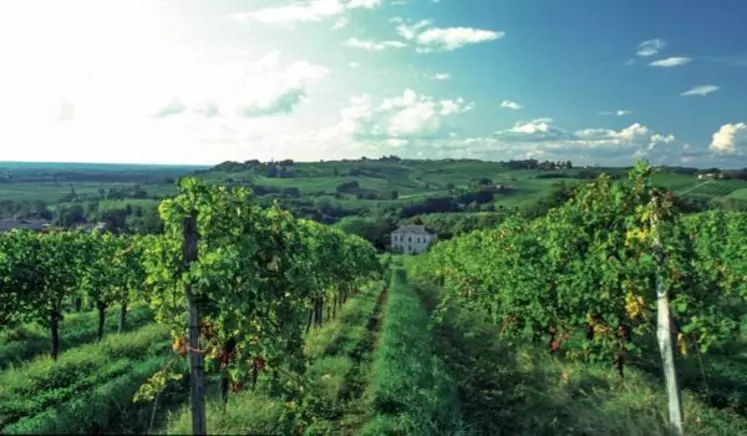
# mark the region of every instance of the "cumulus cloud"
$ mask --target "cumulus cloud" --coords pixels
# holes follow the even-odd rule
[[[389,21],[394,23],[398,23],[397,30],[398,34],[407,40],[412,40],[417,36],[419,29],[432,25],[432,20],[421,20],[414,23],[410,23],[400,17],[392,17]]]
[[[712,135],[712,141],[708,149],[721,154],[747,154],[747,124],[741,122],[733,124],[731,123],[722,125],[719,130]]]
[[[668,44],[667,42],[659,38],[649,40],[639,43],[638,48],[637,55],[643,57],[647,57],[652,56],[658,54],[660,50],[664,49]]]
[[[328,139],[344,136],[360,141],[382,141],[391,139],[406,140],[420,138],[433,138],[446,137],[448,133],[447,117],[466,112],[472,109],[473,105],[461,98],[455,99],[437,100],[429,96],[421,95],[410,89],[406,89],[401,96],[383,99],[377,104],[369,94],[352,97],[346,107],[342,109],[339,121],[333,126],[323,130],[322,137]]]
[[[495,132],[494,137],[508,149],[517,152],[530,152],[535,155],[550,156],[554,158],[571,158],[582,155],[602,161],[617,160],[618,165],[621,160],[643,157],[662,159],[665,154],[672,152],[672,147],[681,146],[674,135],[658,133],[639,123],[634,123],[620,130],[601,128],[591,128],[569,131],[553,125],[553,120],[548,117],[529,121],[518,122],[511,128]]]
[[[241,117],[248,118],[291,113],[295,108],[306,96],[305,90],[300,86],[281,91],[280,93],[267,95],[263,98],[251,99],[238,106],[238,113]]]
[[[255,11],[230,14],[230,18],[238,22],[245,22],[249,20],[255,20],[263,23],[274,24],[291,24],[299,22],[314,22],[342,15],[348,10],[355,9],[372,9],[382,4],[381,0],[294,0],[282,6],[275,6],[259,9]]]
[[[467,27],[450,27],[448,28],[431,28],[426,30],[418,35],[416,41],[419,46],[417,51],[423,53],[427,53],[435,51],[451,51],[473,44],[501,39],[505,36],[505,32],[501,32]]]
[[[433,80],[439,80],[437,81],[447,80],[451,78],[451,75],[447,73],[437,73],[432,75],[426,76],[426,77]]]
[[[243,81],[243,87],[236,95],[237,100],[236,112],[242,117],[254,117],[290,113],[307,96],[306,87],[315,82],[327,76],[330,72],[327,68],[304,61],[299,61],[288,65],[285,69],[269,68],[262,73],[247,77]],[[258,88],[256,80],[264,80],[264,86]]]
[[[205,79],[206,86],[202,88],[193,88],[188,81],[171,89],[178,96],[163,100],[151,114],[156,119],[160,119],[186,115],[212,118],[221,115],[229,117],[252,118],[290,113],[307,98],[307,88],[327,76],[331,72],[326,67],[305,61],[295,61],[283,67],[280,64],[280,52],[273,52],[252,63],[241,64],[220,68],[206,68],[199,72],[199,76]]]
[[[523,108],[523,105],[520,104],[516,102],[508,100],[505,100],[500,103],[500,107],[513,110],[519,110]]]
[[[671,57],[655,61],[650,63],[649,66],[653,67],[664,68],[668,68],[680,66],[690,63],[692,59],[688,57]]]
[[[495,135],[507,141],[519,140],[520,141],[529,140],[538,142],[542,141],[568,139],[572,136],[567,132],[551,124],[555,121],[551,118],[539,118],[529,121],[522,121],[515,123],[513,127],[508,129],[497,131]]]
[[[705,96],[709,94],[717,91],[720,89],[717,85],[704,85],[696,86],[680,94],[683,96]]]
[[[438,51],[452,51],[468,45],[501,39],[505,36],[505,32],[473,28],[471,27],[429,27],[433,24],[432,20],[423,20],[413,23],[399,17],[395,17],[389,20],[394,23],[398,23],[397,30],[400,36],[409,41],[413,41],[417,46],[416,50],[421,53],[428,53]]]
[[[408,47],[406,43],[399,41],[389,40],[391,41],[380,41],[364,40],[360,40],[356,38],[350,38],[343,44],[349,47],[362,49],[370,51],[382,51],[386,49],[393,48],[403,48]]]

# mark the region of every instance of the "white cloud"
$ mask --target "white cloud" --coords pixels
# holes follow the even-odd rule
[[[460,98],[453,100],[437,100],[425,95],[419,95],[411,89],[406,89],[401,96],[383,99],[377,106],[371,96],[366,94],[351,98],[348,105],[341,112],[339,122],[321,132],[321,137],[328,140],[344,137],[357,141],[377,141],[389,139],[435,138],[447,136],[447,126],[445,118],[471,110],[474,106]]]
[[[712,135],[712,141],[708,149],[717,153],[730,154],[747,154],[747,124],[741,122],[734,124],[731,123],[722,125],[718,131]]]
[[[650,63],[649,66],[663,68],[668,68],[680,66],[690,63],[692,59],[688,57],[670,57],[661,60],[655,61]]]
[[[520,104],[516,102],[508,100],[505,100],[501,102],[500,107],[515,110],[519,110],[523,108],[523,105]]]
[[[348,66],[352,68],[357,68],[361,66],[361,64],[357,62],[352,61],[348,63]]]
[[[549,118],[542,118],[517,123],[511,128],[498,131],[492,137],[452,135],[446,137],[429,139],[410,139],[405,149],[408,156],[427,156],[433,158],[454,157],[499,160],[535,158],[542,160],[565,160],[570,159],[577,165],[598,163],[604,165],[628,165],[633,163],[635,159],[645,158],[654,163],[663,163],[680,164],[692,152],[685,149],[686,145],[677,140],[674,135],[657,133],[639,123],[635,123],[621,130],[607,129],[586,129],[570,132],[553,125],[553,120]]]
[[[343,17],[336,20],[332,27],[332,30],[338,30],[346,27],[349,23],[349,19]]]
[[[696,86],[680,94],[683,96],[704,96],[717,91],[721,88],[715,85],[699,85],[701,86]]]
[[[659,38],[655,38],[650,40],[644,41],[639,44],[637,54],[638,56],[645,57],[652,56],[658,54],[660,50],[664,49],[668,44],[667,42]]]
[[[451,27],[447,28],[430,28],[417,35],[416,41],[419,46],[418,51],[424,53],[436,51],[452,51],[468,45],[473,44],[501,39],[505,36],[505,32],[498,32],[490,30],[486,30],[467,27]]]
[[[397,27],[397,31],[400,36],[407,40],[411,40],[416,37],[419,29],[432,25],[432,20],[422,20],[417,22],[413,24],[409,24],[405,22],[406,21],[399,17],[393,17],[389,22],[400,23]]]
[[[360,40],[356,38],[350,38],[343,44],[349,47],[362,49],[370,51],[381,51],[390,48],[404,48],[408,46],[405,42],[390,40],[392,41],[380,41],[364,40]]]
[[[633,114],[633,110],[627,110],[619,109],[615,111],[602,111],[597,113],[597,115],[604,116],[616,116],[620,117],[629,115]]]
[[[451,75],[447,73],[437,73],[426,77],[433,80],[439,80],[437,81],[447,80],[451,78]]]
[[[289,113],[311,95],[317,83],[331,72],[326,67],[305,61],[288,62],[276,51],[250,62],[234,59],[221,62],[205,62],[200,58],[162,46],[154,39],[135,46],[139,50],[116,50],[116,56],[101,52],[102,63],[85,63],[87,46],[78,47],[69,40],[70,33],[60,32],[61,48],[48,41],[55,50],[64,50],[75,62],[55,61],[54,56],[39,57],[44,64],[24,67],[23,73],[11,82],[0,81],[0,143],[9,146],[3,149],[4,158],[11,160],[30,160],[29,149],[41,150],[39,159],[54,161],[78,160],[108,162],[215,162],[247,152],[245,138],[267,129],[287,127],[288,121],[270,116]],[[43,71],[56,71],[56,75],[43,76]],[[81,51],[81,64],[77,63],[77,50]],[[111,42],[105,32],[100,40]],[[262,149],[262,144],[248,148]]]
[[[496,132],[495,134],[500,137],[507,140],[516,139],[531,139],[536,141],[554,139],[560,139],[568,136],[567,132],[551,125],[553,118],[539,118],[529,121],[522,121],[515,123],[513,127],[509,129]]]
[[[659,158],[673,146],[680,145],[672,134],[660,134],[639,123],[634,123],[620,130],[600,128],[591,128],[583,129],[572,132],[562,129],[552,124],[553,120],[548,118],[516,123],[512,128],[495,132],[495,137],[513,150],[530,151],[536,154],[545,155],[561,156],[568,158],[582,154],[589,156],[592,152],[594,157],[600,160],[611,159],[628,159],[633,156],[640,157],[653,156]]]
[[[311,84],[327,76],[331,71],[325,67],[304,61],[298,61],[289,65],[283,70],[274,67],[245,78],[240,89],[234,96],[236,100],[235,110],[238,115],[244,118],[289,113],[307,96],[306,87]]]
[[[496,31],[466,27],[448,27],[444,28],[434,27],[429,27],[433,24],[433,20],[423,20],[413,23],[400,17],[393,17],[389,21],[398,24],[397,29],[398,34],[408,41],[412,41],[419,46],[415,49],[421,53],[428,53],[436,51],[452,51],[467,45],[496,40],[505,37],[505,32]]]
[[[261,22],[271,24],[290,24],[298,22],[313,22],[339,16],[352,9],[372,9],[382,4],[380,0],[310,0],[306,1],[294,0],[282,6],[276,6],[263,8],[255,11],[249,12],[231,14],[229,17],[238,22],[245,22],[251,19]]]

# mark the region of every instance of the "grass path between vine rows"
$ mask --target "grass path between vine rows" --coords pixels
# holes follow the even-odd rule
[[[461,417],[465,423],[463,434],[476,435],[668,435],[666,402],[660,382],[639,371],[627,368],[625,382],[621,387],[611,366],[567,362],[549,355],[545,349],[526,343],[510,344],[499,339],[496,327],[479,318],[476,312],[464,308],[448,307],[441,321],[433,324],[434,350],[456,382]],[[726,435],[747,434],[747,421],[737,415],[706,406],[689,394],[685,394],[683,400],[687,433],[693,435]],[[417,291],[424,308],[430,312],[436,307],[439,290],[419,287]],[[439,431],[431,434],[447,434]]]
[[[366,395],[371,411],[371,419],[355,434],[366,435],[421,435],[426,436],[463,434],[464,428],[455,386],[456,382],[447,371],[441,358],[436,355],[431,333],[428,328],[429,313],[423,306],[413,288],[407,284],[404,269],[394,267],[392,274],[390,292],[380,340],[374,359],[371,384]]]
[[[336,409],[328,419],[319,421],[310,427],[306,434],[325,434],[329,432],[335,434],[350,435],[357,434],[358,430],[369,418],[369,406],[364,395],[369,385],[372,361],[380,335],[382,322],[388,298],[388,285],[385,285],[375,300],[375,304],[371,311],[363,310],[357,312],[352,324],[340,323],[343,327],[348,328],[352,326],[359,329],[354,335],[344,335],[345,343],[352,344],[353,348],[338,356],[329,352],[334,350],[328,349],[325,358],[346,359],[348,367],[341,379],[341,383],[337,389],[336,398],[321,398],[322,401],[337,405]],[[360,330],[360,326],[364,325],[361,321],[365,321],[365,329]],[[319,365],[314,369],[320,369],[324,367]],[[332,375],[326,372],[322,377]],[[335,396],[333,388],[330,396]],[[368,315],[367,321],[363,318]]]

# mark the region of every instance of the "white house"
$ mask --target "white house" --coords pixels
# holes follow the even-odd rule
[[[391,238],[391,247],[393,251],[405,253],[421,253],[427,250],[430,245],[435,241],[436,235],[427,231],[423,225],[407,225],[399,228],[392,233]]]

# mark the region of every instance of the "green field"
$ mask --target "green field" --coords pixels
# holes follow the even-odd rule
[[[513,169],[503,163],[472,160],[358,160],[354,161],[298,162],[286,167],[289,174],[282,177],[268,177],[266,166],[256,167],[238,164],[228,167],[223,164],[212,169],[200,168],[199,177],[211,183],[239,183],[276,189],[297,188],[302,200],[318,205],[325,203],[350,210],[371,210],[379,207],[400,206],[422,202],[430,197],[444,197],[455,195],[456,190],[468,190],[475,180],[485,178],[508,189],[496,195],[491,205],[508,208],[528,206],[553,192],[558,182],[576,183],[586,179],[579,179],[579,173],[600,170],[579,168],[561,170]],[[129,166],[86,164],[24,164],[27,166],[4,167],[0,162],[0,175],[11,174],[14,178],[8,183],[0,183],[0,200],[22,201],[43,200],[53,209],[62,197],[70,194],[72,189],[86,201],[99,201],[99,211],[122,207],[127,203],[151,208],[159,199],[175,194],[174,178],[195,171],[195,167]],[[653,174],[652,181],[683,196],[716,204],[725,200],[739,201],[744,200],[747,180],[698,180],[696,176],[663,170]],[[116,201],[101,200],[100,190],[127,189],[137,185],[144,189],[148,198],[141,200]],[[337,186],[348,182],[357,182],[359,187],[357,191],[337,193]],[[399,199],[378,198],[380,194],[396,191]],[[624,169],[602,169],[617,174],[624,174]],[[361,198],[356,192],[371,195],[377,198]]]
[[[740,187],[742,188],[735,189],[728,194],[727,197],[730,198],[737,199],[735,200],[747,201],[747,187]]]

